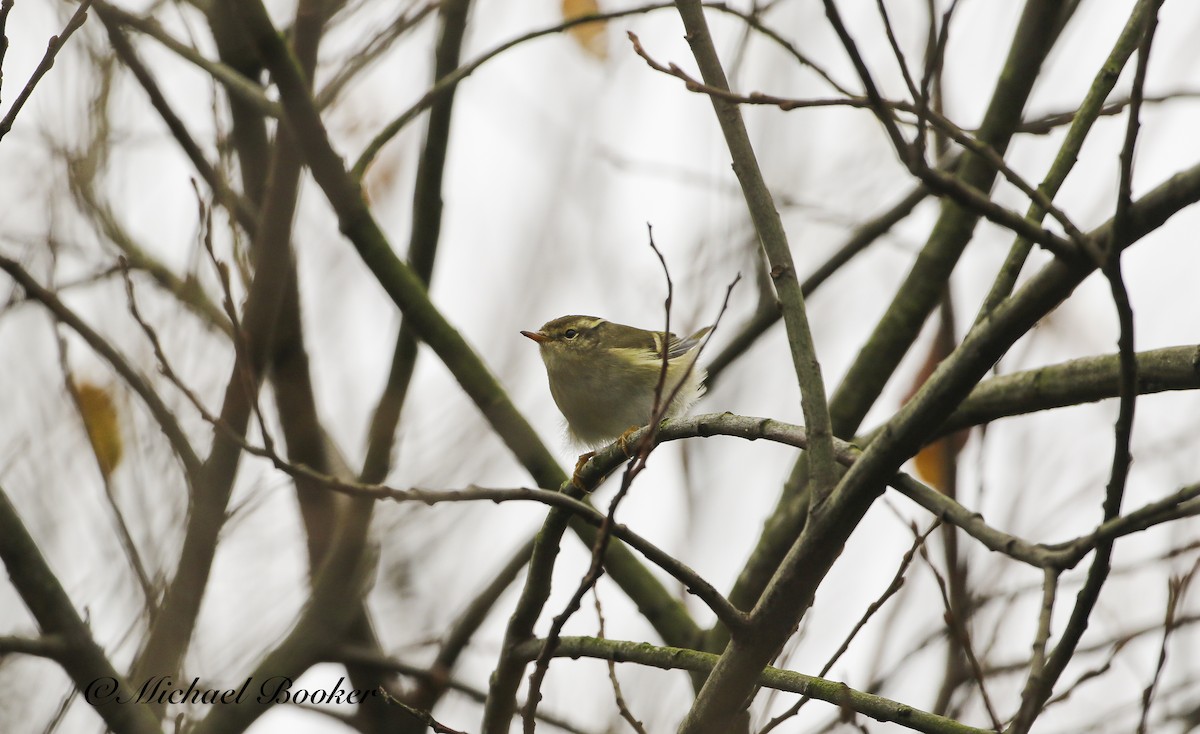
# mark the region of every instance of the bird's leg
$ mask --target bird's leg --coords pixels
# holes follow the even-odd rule
[[[622,452],[627,458],[632,456],[629,449],[629,440],[642,426],[635,425],[630,427],[619,436],[616,441]]]
[[[572,476],[572,483],[576,486],[585,489],[581,480],[580,481],[579,473],[589,460],[597,453],[593,451],[589,451],[579,456]]]
[[[630,442],[630,438],[643,427],[633,424],[616,439],[617,444],[627,459],[632,457]],[[579,475],[580,472],[590,459],[594,457],[596,453],[595,451],[589,451],[579,456],[572,477],[572,483],[583,489],[584,487]]]

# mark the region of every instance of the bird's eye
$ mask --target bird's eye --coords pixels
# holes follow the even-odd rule
[[[564,333],[564,337],[567,339],[573,339],[578,336],[578,332],[574,329],[567,329]]]

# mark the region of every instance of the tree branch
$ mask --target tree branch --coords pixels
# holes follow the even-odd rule
[[[968,726],[948,718],[925,712],[902,703],[852,689],[843,683],[766,666],[752,683],[779,690],[798,693],[860,713],[878,721],[895,723],[912,730],[929,734],[985,734],[989,731]],[[555,653],[556,657],[589,658],[627,662],[668,670],[685,670],[705,673],[713,670],[720,656],[714,654],[669,647],[660,647],[639,643],[582,637],[564,637]],[[532,639],[517,647],[517,653],[528,659],[536,657],[542,640]]]
[[[130,704],[136,697],[136,693],[115,669],[95,640],[43,556],[37,542],[32,538],[4,490],[0,487],[0,556],[17,591],[32,613],[44,635],[62,640],[46,649],[56,651],[56,660],[111,730],[133,734],[161,734],[161,728],[148,707]],[[25,652],[33,649],[25,645]]]

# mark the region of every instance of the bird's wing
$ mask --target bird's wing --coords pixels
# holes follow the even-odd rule
[[[685,338],[681,339],[672,333],[667,334],[667,344],[666,346],[668,359],[674,359],[682,356],[699,346],[704,337],[711,329],[711,327],[706,327]],[[657,333],[656,338],[658,355],[661,355],[661,333]]]

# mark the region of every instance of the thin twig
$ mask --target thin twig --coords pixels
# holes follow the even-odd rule
[[[945,622],[961,647],[970,665],[977,682],[982,702],[996,732],[1000,732],[1003,728],[988,694],[982,667],[974,651],[967,621],[955,614],[945,579],[929,556],[923,544],[919,550],[934,578],[939,589],[943,601]]]
[[[894,131],[892,139],[902,163],[932,191],[949,196],[988,219],[1042,246],[1060,258],[1073,259],[1086,251],[1089,242],[1068,217],[1043,194],[1011,169],[999,154],[985,143],[930,109],[922,109],[912,103],[887,100],[870,96],[829,99],[793,99],[758,93],[743,95],[697,81],[675,64],[664,65],[654,60],[642,46],[636,34],[628,32],[634,51],[655,70],[682,80],[688,90],[736,104],[773,106],[785,111],[815,107],[842,106],[883,110],[877,115],[888,122],[887,128]],[[889,110],[909,112],[936,123],[939,130],[971,152],[983,158],[1032,201],[1056,218],[1071,238],[1066,239],[1046,229],[1039,224],[994,202],[984,193],[967,185],[957,177],[938,168],[931,167],[916,155],[900,133]]]
[[[946,46],[948,42],[951,21],[958,6],[958,0],[953,0],[941,17],[941,24],[937,23],[934,0],[927,0],[929,19],[929,25],[925,55],[925,61],[918,100],[922,110],[936,109],[942,118],[942,71],[944,67]],[[914,141],[918,155],[924,158],[924,147],[926,142],[928,115],[918,115],[918,133]],[[937,163],[947,168],[953,168],[943,158],[942,151],[938,150]]]
[[[610,683],[614,694],[614,698],[620,715],[637,734],[647,734],[645,727],[632,713],[624,697],[616,671],[616,662],[610,659],[606,661]],[[595,610],[598,618],[598,631],[597,635],[599,639],[606,639],[605,628],[605,622],[602,607],[597,589],[593,587],[592,591]]]
[[[427,725],[434,732],[438,734],[467,734],[459,730],[453,729],[437,721],[428,710],[419,709],[408,704],[391,695],[382,685],[378,690],[388,703],[397,706],[409,715]]]
[[[232,327],[231,340],[234,347],[235,367],[240,364],[242,369],[236,371],[236,378],[240,380],[252,413],[259,427],[264,449],[270,456],[277,456],[273,440],[260,405],[258,383],[252,364],[250,338],[237,314],[228,265],[216,256],[212,238],[212,210],[204,202],[197,190],[197,202],[203,235],[203,245],[216,272],[223,294],[222,302]],[[236,442],[246,444],[244,437],[230,426],[226,424],[224,428],[230,438]],[[155,344],[155,352],[162,367],[167,365],[166,357],[160,345]],[[185,387],[175,373],[171,371],[174,381],[186,395],[194,397],[193,393]],[[203,414],[215,428],[218,424],[215,416]],[[152,332],[139,318],[139,322],[149,337]]]
[[[0,121],[0,140],[10,131],[18,115],[40,81],[53,66],[58,53],[72,34],[82,26],[86,19],[92,0],[82,0],[60,34],[51,37],[48,42],[46,51],[41,61],[31,75],[25,86],[14,101],[8,112]],[[1,18],[6,22],[12,3],[8,2],[3,8]],[[3,29],[0,27],[0,37],[3,37]],[[7,40],[5,36],[4,51],[7,46]],[[0,62],[4,55],[0,52]]]
[[[1108,280],[1120,327],[1118,342],[1120,375],[1118,416],[1114,425],[1114,445],[1109,476],[1102,508],[1104,523],[1114,522],[1119,517],[1131,462],[1130,448],[1137,391],[1137,362],[1134,353],[1134,331],[1133,316],[1120,267],[1121,247],[1116,244],[1129,236],[1132,202],[1127,185],[1132,175],[1132,153],[1137,137],[1137,118],[1140,105],[1137,101],[1144,84],[1150,49],[1157,24],[1157,10],[1162,0],[1151,0],[1152,6],[1144,21],[1132,93],[1135,103],[1131,105],[1129,123],[1122,155],[1121,183],[1113,223],[1113,235],[1102,255],[1101,269]],[[1106,538],[1097,543],[1091,567],[1058,643],[1046,662],[1044,677],[1028,705],[1031,710],[1028,719],[1030,727],[1051,693],[1055,683],[1073,656],[1109,573],[1114,540]]]
[[[1067,111],[1047,113],[1039,117],[1022,122],[1016,131],[1033,135],[1045,135],[1060,127],[1073,123],[1075,119],[1086,113],[1081,108]],[[1179,100],[1195,99],[1200,96],[1200,90],[1188,89],[1181,89],[1176,91],[1152,95],[1143,95],[1142,104],[1159,104]],[[1128,95],[1106,103],[1094,113],[1099,117],[1108,117],[1120,114],[1130,105],[1132,100]]]
[[[662,402],[662,394],[670,365],[669,342],[671,331],[671,313],[673,302],[673,282],[664,256],[655,243],[651,224],[647,222],[648,245],[657,257],[660,263],[666,283],[666,294],[664,302],[664,327],[661,345],[661,356],[659,373],[654,391],[650,421],[649,425],[653,426],[660,422],[676,392],[686,383],[686,373],[681,379],[666,403]],[[635,453],[640,456],[652,449],[653,431],[647,431]],[[618,496],[613,498],[614,505],[611,509],[615,511],[615,504],[622,493],[618,492]]]
[[[943,523],[936,518],[923,533],[916,533],[914,528],[914,538],[913,543],[903,556],[891,582],[881,595],[870,604],[862,616],[846,636],[839,647],[823,666],[817,677],[825,677],[832,668],[845,653],[853,641],[870,620],[904,585],[906,573],[913,559],[930,534]],[[802,696],[799,701],[785,712],[774,718],[757,733],[766,734],[797,714],[810,699],[808,696]]]
[[[1021,697],[1021,704],[1010,728],[1010,732],[1028,731],[1040,707],[1039,692],[1044,689],[1044,680],[1047,646],[1051,632],[1051,626],[1054,604],[1057,591],[1059,575],[1058,570],[1047,568],[1044,572],[1042,603],[1040,609],[1037,631],[1032,644],[1029,670]]]
[[[0,90],[2,90],[3,76],[3,64],[9,43],[7,36],[7,21],[10,13],[15,4],[15,0],[0,0]]]
[[[1142,709],[1137,734],[1146,734],[1150,707],[1167,661],[1168,641],[1177,627],[1176,617],[1178,609],[1190,583],[1200,565],[1199,562],[1183,577],[1172,577],[1168,582],[1168,599],[1164,615],[1163,630],[1154,674],[1150,682],[1142,692]]]
[[[897,67],[914,102],[919,108],[923,106],[924,94],[919,91],[910,73],[905,56],[896,37],[891,19],[886,7],[886,0],[876,0],[876,6],[880,17],[883,23],[887,39],[897,63]]]
[[[430,0],[415,8],[410,6],[401,8],[397,17],[385,25],[381,31],[367,39],[360,47],[346,54],[347,60],[314,95],[314,100],[319,108],[326,109],[337,102],[341,92],[348,84],[361,76],[362,72],[380,61],[385,53],[408,31],[415,29],[430,14],[445,4],[440,0]]]

